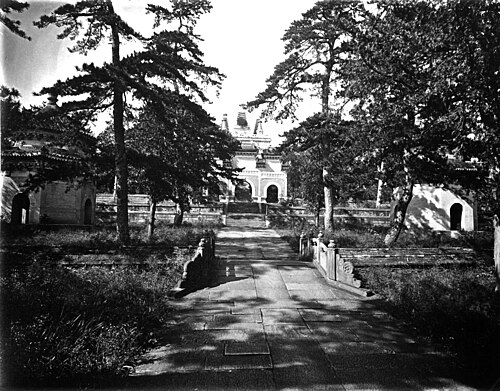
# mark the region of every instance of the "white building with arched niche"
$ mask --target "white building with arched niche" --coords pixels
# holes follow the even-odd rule
[[[244,169],[239,175],[240,183],[235,185],[226,179],[227,191],[225,197],[221,197],[222,202],[242,202],[275,203],[287,198],[287,174],[283,170],[283,166],[279,155],[270,150],[271,138],[263,132],[261,120],[257,120],[253,129],[248,125],[245,112],[239,112],[237,119],[237,125],[230,129],[226,113],[224,116],[221,127],[225,130],[230,131],[232,135],[240,141],[240,149],[231,162],[224,162],[235,168]]]
[[[413,198],[409,204],[405,221],[408,228],[428,228],[438,231],[472,231],[476,229],[478,224],[477,211],[475,203],[460,196],[448,189],[426,185],[415,185],[413,191]]]

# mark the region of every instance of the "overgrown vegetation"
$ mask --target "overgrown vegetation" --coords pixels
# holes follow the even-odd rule
[[[2,365],[8,381],[15,383],[58,385],[86,385],[125,374],[136,358],[149,347],[155,345],[155,332],[168,320],[171,309],[168,293],[181,277],[184,263],[192,256],[192,250],[179,248],[171,253],[152,250],[148,257],[148,267],[139,269],[127,268],[103,268],[97,267],[69,269],[58,266],[54,263],[54,254],[39,253],[34,256],[35,261],[22,267],[3,270],[1,282],[2,314]],[[84,245],[92,248],[105,244],[116,245],[116,233],[96,231],[92,232],[64,230],[60,232],[31,232],[28,237],[18,237],[14,242],[63,246]],[[163,226],[158,232],[166,236],[158,242],[186,245],[196,244],[203,233],[203,227],[185,227],[179,229]],[[139,231],[136,243],[141,243]]]
[[[102,250],[121,247],[117,240],[117,234],[114,227],[96,227],[92,230],[72,229],[45,229],[41,226],[28,226],[16,228],[13,232],[3,228],[1,239],[2,246],[9,245],[51,246],[76,247],[90,249],[98,248]],[[204,230],[216,228],[216,226],[206,224],[202,226],[196,226],[185,224],[180,227],[174,227],[170,224],[159,222],[152,240],[149,240],[147,230],[143,225],[130,226],[131,239],[130,244],[138,246],[143,245],[161,245],[167,247],[172,247],[176,246],[183,247],[192,245],[196,246],[203,235]]]
[[[457,237],[452,237],[448,232],[440,232],[429,230],[405,229],[402,233],[398,241],[398,247],[405,248],[415,247],[420,248],[455,247],[472,247],[478,249],[493,249],[493,232],[463,232]],[[336,223],[334,232],[325,234],[324,240],[327,241],[333,239],[338,247],[367,248],[385,247],[384,238],[388,227],[376,226],[371,226],[353,221],[353,222]],[[292,223],[281,216],[277,216],[277,218],[271,221],[271,227],[277,230],[284,239],[288,241],[294,250],[298,251],[299,245],[299,238],[302,233],[309,237],[317,237],[319,233],[319,229],[315,226],[303,220]]]
[[[467,370],[465,372],[474,376],[473,380],[489,388],[498,375],[498,364],[500,357],[500,326],[498,322],[500,315],[500,301],[494,294],[495,280],[492,265],[479,264],[473,267],[410,269],[375,267],[359,269],[363,284],[384,298],[395,316],[408,322],[415,328],[419,335],[427,337],[450,352],[456,354]]]

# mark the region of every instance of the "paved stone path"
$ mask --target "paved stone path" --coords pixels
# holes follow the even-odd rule
[[[228,220],[228,226],[222,229],[217,237],[217,253],[220,257],[218,282],[215,286],[195,292],[176,302],[176,309],[161,338],[163,346],[150,352],[136,369],[131,379],[130,387],[178,390],[291,390],[432,389],[471,389],[459,382],[460,370],[449,358],[441,356],[430,347],[416,341],[382,310],[377,300],[357,296],[330,286],[311,264],[296,261],[297,257],[273,230],[265,229],[262,223],[244,219]]]

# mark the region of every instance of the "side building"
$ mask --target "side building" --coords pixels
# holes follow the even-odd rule
[[[263,130],[261,120],[257,120],[253,129],[248,126],[245,112],[239,112],[237,119],[237,126],[231,129],[229,127],[227,115],[224,115],[221,126],[224,130],[229,131],[241,144],[240,149],[232,160],[224,163],[234,168],[242,169],[238,176],[239,182],[235,185],[228,180],[224,181],[227,187],[226,194],[220,198],[220,202],[246,202],[267,203],[277,203],[281,200],[287,200],[287,175],[283,168],[280,156],[271,149],[271,138]]]
[[[25,185],[29,177],[38,175],[41,170],[56,170],[63,166],[71,167],[77,165],[82,160],[81,153],[81,147],[95,143],[95,139],[91,135],[78,134],[75,146],[58,146],[62,137],[61,131],[47,129],[25,130],[22,140],[17,142],[10,148],[1,152],[2,164],[2,170],[0,178],[0,185],[2,189],[1,213],[0,218],[2,222],[11,226],[44,224],[83,225],[94,225],[95,218],[96,187],[92,181],[76,178],[78,185],[63,179],[48,181],[36,190],[28,190]]]

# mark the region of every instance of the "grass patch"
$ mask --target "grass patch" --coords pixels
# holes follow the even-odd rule
[[[90,386],[124,374],[140,354],[156,344],[155,335],[170,317],[171,309],[168,293],[181,278],[184,263],[190,258],[207,227],[185,226],[178,228],[159,225],[154,243],[159,246],[148,248],[147,253],[126,250],[128,255],[148,264],[141,269],[96,267],[73,269],[56,266],[58,257],[62,258],[67,252],[41,250],[35,246],[55,247],[86,250],[119,248],[114,232],[103,230],[92,231],[67,229],[56,231],[31,230],[15,237],[4,237],[4,244],[22,245],[22,251],[3,253],[10,258],[9,267],[5,265],[0,282],[2,311],[2,334],[1,365],[5,373],[4,380],[12,384],[35,385]],[[145,240],[144,230],[134,226],[132,230],[132,243],[137,246],[151,244]],[[165,251],[166,247],[175,247],[175,251]],[[181,247],[192,246],[190,250]]]
[[[184,262],[188,259],[187,254],[177,254],[175,258],[164,259],[165,265],[147,270],[90,268],[69,270],[39,261],[3,277],[1,283],[3,311],[4,353],[3,361],[10,380],[22,379],[29,384],[78,383],[112,375],[119,375],[127,364],[132,364],[135,358],[154,342],[154,334],[168,318],[171,311],[167,295],[181,277]]]
[[[467,373],[474,378],[470,380],[483,387],[491,387],[498,374],[498,363],[500,359],[500,299],[494,294],[495,280],[492,266],[478,265],[473,267],[462,267],[446,268],[434,267],[426,269],[406,269],[375,267],[364,268],[357,270],[365,286],[382,296],[387,302],[392,313],[397,317],[406,321],[413,326],[419,335],[426,337],[446,350],[456,354],[465,367]]]
[[[493,248],[493,232],[463,232],[457,237],[451,237],[448,232],[441,232],[423,229],[419,230],[412,230],[404,229],[394,247],[401,248],[428,248],[451,247],[472,247],[476,249]],[[354,222],[350,223],[335,224],[334,232],[324,236],[324,241],[327,242],[333,239],[338,247],[345,248],[370,248],[385,247],[384,240],[387,229],[386,227],[374,226]],[[298,251],[299,245],[299,238],[302,233],[309,237],[317,237],[320,230],[315,226],[306,222],[301,222],[292,226],[290,222],[282,222],[284,223],[271,225],[291,246],[296,251]]]
[[[25,227],[22,231],[16,230],[9,231],[8,229],[2,231],[1,246],[32,246],[65,247],[85,249],[94,249],[107,250],[119,248],[118,239],[115,228],[109,227],[95,227],[91,230],[78,228],[71,228],[53,229],[45,230],[44,228],[35,226],[31,227]],[[184,225],[180,227],[173,227],[172,225],[159,222],[155,230],[155,234],[150,242],[147,237],[147,228],[144,226],[130,226],[130,243],[132,246],[151,245],[155,245],[167,247],[179,247],[196,246],[204,234],[205,230],[217,228],[214,226],[202,226]]]

